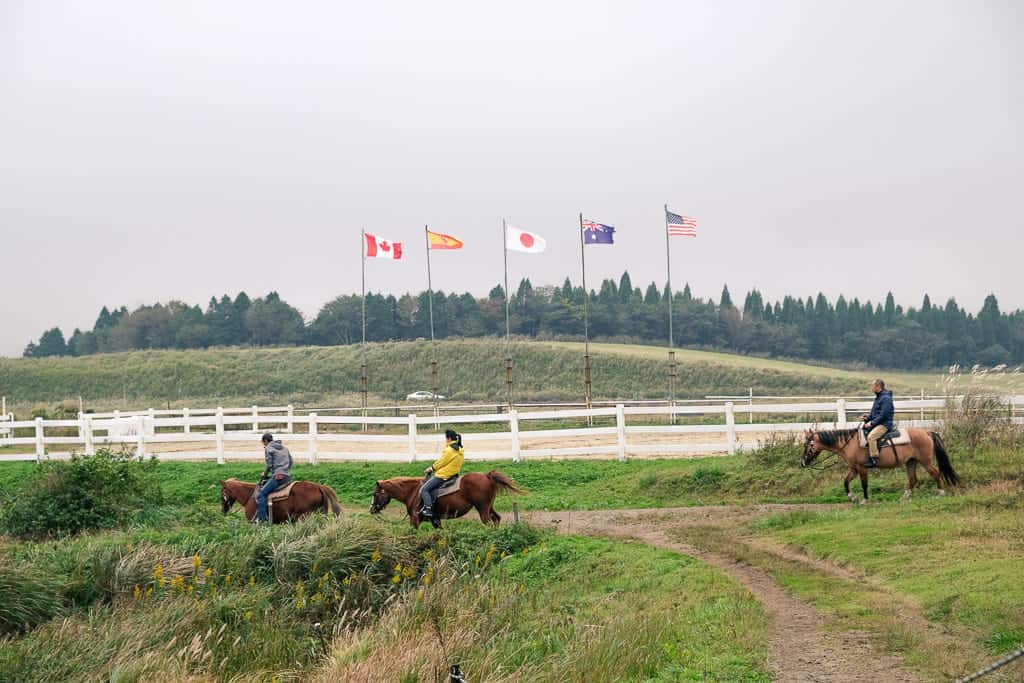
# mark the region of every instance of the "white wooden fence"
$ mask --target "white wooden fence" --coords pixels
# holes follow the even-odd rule
[[[294,455],[313,464],[325,460],[347,460],[409,462],[434,458],[444,438],[439,433],[421,434],[418,427],[435,425],[437,417],[412,413],[400,417],[297,414],[292,406],[248,409],[153,410],[80,415],[78,419],[55,420],[3,421],[7,433],[0,433],[0,446],[31,446],[34,452],[0,453],[0,461],[68,458],[72,451],[92,455],[98,446],[131,446],[141,460],[157,445],[180,444],[191,450],[158,453],[161,460],[251,460],[263,458],[258,438],[262,430],[292,434],[288,444]],[[462,425],[468,460],[489,460],[592,456],[615,457],[624,462],[628,456],[657,455],[731,454],[757,444],[740,442],[744,434],[763,439],[766,435],[800,433],[809,428],[854,426],[847,419],[870,409],[870,401],[838,399],[830,401],[659,406],[622,404],[588,409],[511,410],[503,413],[448,415],[443,418],[445,425]],[[939,418],[925,419],[925,411],[938,415],[946,408],[946,399],[896,400],[895,406],[900,427],[937,427]],[[1024,424],[1024,396],[1013,396],[1006,403],[1007,414],[1016,424]],[[566,421],[597,423],[590,427],[529,429],[530,424]],[[509,447],[490,451],[472,447],[475,442],[496,441],[507,442]],[[565,440],[582,440],[581,445],[554,447],[530,443]],[[386,452],[366,449],[372,444],[405,444]],[[692,424],[652,424],[698,417],[706,423]],[[471,425],[508,425],[503,431],[475,430]],[[368,428],[366,433],[337,433],[343,428]],[[246,449],[228,451],[226,444],[245,443]],[[737,424],[737,415],[750,414],[751,422]],[[778,420],[752,422],[754,415]],[[707,439],[698,443],[681,443],[694,437]],[[660,443],[646,443],[651,437],[663,436]]]

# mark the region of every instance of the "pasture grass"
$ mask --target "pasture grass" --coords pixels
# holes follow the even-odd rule
[[[669,535],[696,547],[763,568],[792,593],[830,617],[829,626],[841,643],[850,631],[865,633],[879,650],[898,655],[928,680],[950,680],[970,673],[1024,642],[1024,597],[1019,578],[1024,572],[1024,504],[1018,492],[1010,494],[977,493],[953,498],[928,497],[903,504],[888,502],[862,507],[840,506],[828,511],[801,511],[773,514],[748,523],[745,528],[714,526],[676,526]],[[1019,668],[993,675],[993,681],[1018,680]]]
[[[523,462],[466,462],[463,472],[485,472],[496,468],[512,476],[529,494],[521,496],[500,495],[495,503],[500,512],[509,510],[515,501],[522,510],[610,509],[758,503],[846,503],[841,481],[845,471],[838,467],[823,472],[799,468],[800,444],[790,439],[779,439],[761,444],[757,451],[735,455],[682,459],[639,459],[623,463],[609,460],[531,460]],[[962,478],[964,490],[1020,490],[1024,485],[1024,440],[1018,436],[1008,441],[984,443],[971,452],[954,442],[948,444],[952,464]],[[171,507],[199,504],[218,505],[220,480],[232,477],[254,482],[262,471],[258,463],[161,462],[154,472]],[[421,476],[426,463],[349,463],[323,462],[314,466],[297,462],[292,471],[296,479],[309,479],[332,486],[346,509],[367,510],[376,480],[399,476]],[[902,494],[907,480],[904,469],[872,472],[869,482],[870,497],[879,500],[895,500]],[[19,489],[20,484],[37,465],[30,462],[0,463],[0,506]],[[930,495],[936,488],[920,467],[918,495]]]
[[[723,574],[677,554],[608,541],[555,537],[524,525],[506,525],[496,530],[471,522],[451,522],[443,532],[413,531],[406,523],[363,517],[340,521],[317,517],[299,524],[263,529],[194,506],[190,513],[120,531],[85,534],[57,541],[0,541],[0,562],[6,571],[0,577],[0,614],[9,628],[0,641],[0,680],[37,681],[68,680],[168,681],[215,680],[435,680],[428,667],[459,660],[474,680],[510,680],[523,670],[545,680],[676,680],[688,678],[765,681],[765,618],[753,598]],[[392,676],[394,663],[408,660],[409,653],[429,655]],[[343,673],[349,666],[363,671],[375,665],[366,678]]]
[[[361,354],[357,346],[277,348],[226,348],[180,351],[137,351],[72,358],[0,359],[0,387],[20,417],[32,409],[34,403],[84,399],[87,408],[102,409],[175,405],[196,407],[294,404],[300,406],[358,406]],[[377,401],[392,404],[412,391],[431,388],[430,360],[436,357],[440,364],[441,393],[455,401],[505,401],[504,344],[492,339],[441,341],[433,348],[427,341],[368,344],[365,359],[371,369],[370,388]],[[760,395],[865,393],[872,373],[720,353],[680,350],[676,395],[681,398],[701,398],[710,394],[745,394],[750,387]],[[583,390],[583,360],[579,344],[521,340],[512,344],[515,367],[515,394],[518,401],[582,399]],[[598,399],[667,398],[667,353],[656,347],[592,343],[594,396]],[[938,389],[939,375],[885,373],[897,390]]]
[[[754,530],[828,560],[847,565],[879,578],[899,592],[913,596],[929,619],[945,623],[957,623],[976,633],[992,654],[1003,654],[1024,642],[1024,586],[1019,579],[1024,575],[1024,502],[1019,494],[975,496],[952,500],[924,499],[905,505],[884,505],[872,510],[854,509],[805,513],[793,520],[787,515],[772,516],[754,524]]]
[[[641,545],[572,537],[551,537],[539,545],[498,560],[499,567],[489,575],[468,577],[410,596],[379,623],[337,641],[326,665],[313,680],[381,680],[434,681],[456,661],[471,680],[646,681],[708,680],[713,681],[766,681],[766,619],[756,600],[722,573],[685,556]]]

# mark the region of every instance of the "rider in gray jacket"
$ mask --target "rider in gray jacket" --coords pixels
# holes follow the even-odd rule
[[[289,450],[284,446],[280,440],[274,440],[270,433],[265,433],[262,437],[262,443],[265,449],[266,469],[263,476],[268,480],[258,491],[256,496],[257,510],[257,522],[266,522],[268,517],[267,497],[274,491],[291,483],[290,469],[292,465],[292,457]]]

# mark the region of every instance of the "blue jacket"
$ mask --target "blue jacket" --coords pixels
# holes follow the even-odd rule
[[[888,390],[883,390],[877,394],[872,406],[865,428],[870,429],[879,425],[885,425],[890,431],[893,427],[894,407],[892,397],[892,392]]]

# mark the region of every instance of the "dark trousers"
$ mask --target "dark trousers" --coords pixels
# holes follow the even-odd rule
[[[435,491],[447,481],[440,479],[435,476],[431,475],[423,484],[420,491],[420,495],[423,506],[431,509],[433,505]]]
[[[272,476],[263,487],[259,489],[256,495],[257,511],[257,521],[262,522],[267,521],[268,515],[268,508],[267,499],[269,495],[279,488],[286,485],[290,482],[290,478],[286,477],[279,481]]]

